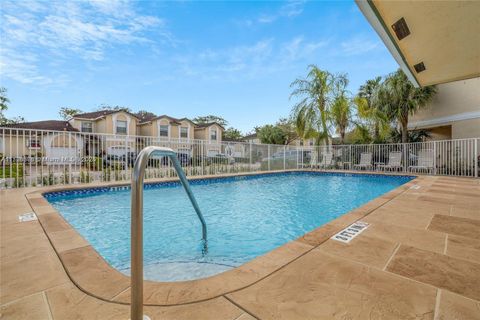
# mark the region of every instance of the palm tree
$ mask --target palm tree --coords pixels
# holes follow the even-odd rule
[[[342,145],[344,143],[346,131],[350,123],[351,113],[351,101],[347,95],[347,91],[346,88],[348,84],[348,80],[346,74],[342,74],[337,76],[334,86],[334,99],[331,107],[329,113],[329,119],[335,128],[337,133],[340,135],[341,143]]]
[[[316,144],[318,145],[323,141],[327,142],[329,137],[328,124],[328,112],[333,101],[332,96],[335,80],[335,76],[328,72],[320,69],[314,65],[309,65],[307,77],[302,79],[296,79],[290,86],[294,88],[291,97],[297,97],[301,99],[293,108],[292,116],[297,124],[297,132],[302,133],[298,136],[306,135],[316,137]]]
[[[304,140],[314,138],[316,139],[318,135],[317,130],[310,126],[309,121],[307,121],[307,117],[305,113],[305,110],[302,110],[296,114],[292,117],[293,122],[295,126],[295,130],[298,138],[302,140]]]
[[[354,99],[354,103],[357,107],[358,117],[366,121],[372,129],[373,139],[376,143],[382,141],[385,137],[390,128],[388,118],[377,98],[382,84],[382,77],[378,77],[366,81],[365,84],[360,86],[357,96]]]
[[[402,142],[404,143],[408,142],[408,129],[409,115],[413,114],[419,109],[425,106],[433,97],[437,91],[434,85],[421,88],[416,88],[408,79],[404,72],[400,69],[389,75],[385,80],[376,97],[377,104],[382,105],[387,114],[392,120],[396,121],[401,130]]]

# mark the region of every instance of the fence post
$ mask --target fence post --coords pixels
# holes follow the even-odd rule
[[[249,155],[249,171],[252,171],[252,142],[251,139],[249,144],[250,146],[249,150],[250,148]]]
[[[287,169],[286,168],[286,147],[284,144],[284,150],[283,165],[283,170]]]
[[[478,162],[479,158],[478,149],[478,144],[480,140],[479,138],[476,138],[475,140],[474,149],[475,159],[474,159],[475,177],[478,178]]]
[[[270,144],[268,144],[267,149],[267,155],[268,167],[268,171],[270,171]]]
[[[128,167],[128,151],[130,147],[129,142],[129,136],[128,132],[129,128],[127,128],[127,134],[125,137],[125,168],[124,172],[125,176],[125,179],[128,180],[128,176],[129,177],[127,173],[129,168]],[[121,177],[121,180],[123,180],[123,177]]]
[[[205,142],[204,140],[200,140],[201,156],[201,172],[203,176],[204,174],[204,169],[205,147]]]
[[[433,141],[433,152],[434,156],[433,163],[433,175],[436,175],[437,171],[437,162],[436,157],[437,159],[436,146],[436,141]]]
[[[349,166],[349,170],[352,170],[353,165],[354,165],[352,157],[352,146],[350,143],[349,148],[349,160],[350,164]]]

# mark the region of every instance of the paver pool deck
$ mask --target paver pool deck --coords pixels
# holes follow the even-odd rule
[[[480,180],[437,176],[419,176],[414,180],[319,228],[241,267],[207,279],[169,285],[147,282],[145,288],[145,313],[153,319],[391,319],[480,319]],[[53,212],[41,195],[49,188],[0,189],[1,205],[0,319],[129,319],[129,278],[114,271],[101,259],[87,242]],[[329,239],[334,234],[357,220],[368,222],[370,226],[348,244]],[[19,222],[18,215],[36,211],[39,221]]]

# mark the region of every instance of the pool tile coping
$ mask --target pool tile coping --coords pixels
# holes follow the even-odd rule
[[[155,306],[167,306],[187,304],[208,300],[249,287],[289,264],[317,247],[341,230],[353,223],[363,218],[373,211],[401,194],[423,180],[422,176],[408,174],[415,178],[398,187],[339,217],[307,233],[302,236],[251,260],[240,266],[222,273],[205,278],[194,280],[174,282],[168,282],[144,281],[144,305]],[[127,186],[126,182],[89,184],[49,187],[25,195],[32,209],[37,215],[42,227],[71,281],[81,290],[87,294],[102,300],[122,304],[129,304],[130,298],[130,278],[112,267],[100,255],[63,217],[43,196],[43,194],[58,191],[104,187]],[[224,177],[229,177],[304,171],[309,172],[343,173],[359,175],[365,174],[374,175],[385,175],[385,172],[371,172],[329,171],[301,169],[261,172],[226,174],[205,176],[189,177],[189,180],[206,179],[216,179]],[[174,178],[145,180],[147,183],[179,181]],[[393,175],[405,176],[405,174],[387,173]]]

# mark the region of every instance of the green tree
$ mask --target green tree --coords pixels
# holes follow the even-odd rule
[[[8,105],[10,102],[10,101],[7,96],[7,89],[3,87],[0,87],[0,112],[6,111],[8,109]]]
[[[105,111],[103,110],[110,111],[123,111],[131,113],[132,112],[131,108],[123,106],[117,106],[119,105],[113,106],[108,105],[104,104],[101,104],[97,109],[97,111]]]
[[[145,110],[139,110],[136,114],[141,120],[141,118],[150,117],[155,117],[157,116],[153,113]]]
[[[74,108],[65,107],[61,107],[59,111],[59,114],[62,119],[65,120],[69,119],[69,118],[78,114],[82,113],[82,110]]]
[[[292,119],[284,118],[280,118],[275,125],[276,126],[280,128],[283,132],[285,136],[285,144],[288,144],[295,140],[299,137],[296,128],[295,123]]]
[[[362,85],[360,87],[357,95],[353,101],[357,109],[357,116],[366,123],[363,129],[370,128],[374,142],[384,142],[390,131],[390,123],[388,118],[384,111],[384,109],[378,98],[379,92],[382,85],[382,77],[376,77],[376,78],[368,80]]]
[[[333,102],[329,111],[329,119],[336,131],[340,136],[341,143],[344,144],[346,131],[350,124],[351,116],[351,100],[348,96],[348,93],[346,88],[348,85],[348,80],[346,75],[339,75],[335,83],[334,90],[334,97]]]
[[[237,141],[241,140],[243,136],[241,132],[239,130],[232,127],[230,127],[223,132],[223,138],[227,140],[230,140]]]
[[[333,102],[333,97],[335,85],[340,77],[334,75],[327,71],[322,70],[314,65],[310,65],[308,73],[306,78],[296,79],[290,86],[294,88],[291,94],[291,98],[294,97],[300,99],[293,107],[292,117],[294,118],[296,123],[302,124],[298,131],[304,134],[307,133],[314,136],[318,145],[323,141],[327,142],[329,137],[329,115],[330,108]]]
[[[9,119],[4,115],[4,112],[8,110],[9,105],[10,101],[7,96],[7,89],[1,86],[0,91],[0,125],[14,124],[18,123],[25,122],[24,118],[20,116]]]
[[[282,129],[282,128],[276,125],[264,125],[264,126],[256,128],[257,135],[261,142],[261,143],[268,144],[277,144],[282,145],[286,144],[287,140],[287,136],[286,134]]]
[[[400,69],[389,75],[385,80],[376,97],[377,101],[376,103],[382,106],[389,117],[392,121],[395,121],[400,128],[403,143],[408,142],[408,128],[409,116],[414,114],[418,110],[426,105],[433,98],[437,91],[435,86],[429,86],[421,88],[416,88],[408,79],[404,72]]]
[[[212,115],[209,115],[205,116],[198,116],[192,119],[192,121],[198,124],[202,124],[214,122],[223,126],[224,127],[226,127],[228,125],[228,121],[227,121],[223,118],[219,116]]]

